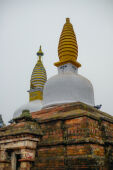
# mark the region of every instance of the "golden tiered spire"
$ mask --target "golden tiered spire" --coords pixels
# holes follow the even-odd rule
[[[30,101],[40,99],[38,100],[42,100],[43,98],[43,89],[45,84],[47,80],[47,78],[46,71],[41,60],[41,57],[44,55],[42,51],[41,46],[40,47],[40,48],[38,52],[37,51],[37,56],[38,54],[39,58],[34,68],[31,76],[30,87],[30,92],[29,90],[30,94],[30,99],[29,99]]]
[[[75,65],[76,67],[80,67],[81,65],[81,64],[77,62],[78,51],[78,47],[75,34],[73,28],[72,24],[70,23],[70,19],[68,18],[66,18],[66,23],[64,25],[60,38],[58,48],[58,53],[59,59],[60,61],[55,63],[54,65],[58,67],[59,66],[67,63],[71,63]]]

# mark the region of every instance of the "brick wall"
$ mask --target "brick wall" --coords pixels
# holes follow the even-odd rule
[[[82,105],[78,106],[71,106],[70,109],[68,104],[68,107],[63,107],[63,106],[41,111],[34,114],[33,115],[34,118],[38,118],[40,123],[41,128],[43,131],[43,136],[38,146],[37,150],[36,159],[33,170],[35,169],[40,170],[83,170],[81,169],[88,170],[112,170],[113,164],[113,123],[108,120],[107,114],[97,111],[91,107],[88,108],[85,104],[82,109]]]

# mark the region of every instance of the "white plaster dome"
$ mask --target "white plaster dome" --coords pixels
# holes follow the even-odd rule
[[[52,77],[53,78],[48,79],[47,83],[45,85],[43,93],[43,107],[48,107],[54,105],[65,103],[77,102],[81,102],[94,106],[94,96],[93,87],[90,81],[84,77],[76,73],[69,72],[64,74],[59,74]]]
[[[14,118],[19,117],[22,113],[23,110],[28,110],[31,112],[29,113],[41,110],[42,106],[42,101],[40,100],[33,100],[35,101],[28,102],[28,103],[23,105],[14,112],[13,117]]]

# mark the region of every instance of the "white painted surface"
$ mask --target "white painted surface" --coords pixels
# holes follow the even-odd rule
[[[33,112],[41,110],[42,106],[42,101],[40,100],[37,100],[33,101],[23,105],[14,112],[13,117],[14,118],[15,118],[20,116],[23,110],[30,110],[28,111]]]
[[[72,64],[70,63],[66,63],[68,64],[65,64],[61,66],[58,67],[58,74],[69,72],[77,73],[78,72],[78,68]]]
[[[43,95],[44,100],[43,101],[43,107],[46,107],[63,103],[80,102],[78,101],[94,106],[94,96],[93,87],[90,81],[84,77],[74,72],[71,65],[67,65],[67,67],[64,67],[64,71],[59,71],[59,74],[54,76],[49,79],[45,85]],[[60,69],[59,67],[58,70]]]

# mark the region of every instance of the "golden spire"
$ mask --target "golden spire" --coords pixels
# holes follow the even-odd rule
[[[37,56],[38,54],[39,58],[34,68],[31,76],[30,85],[30,97],[29,99],[30,101],[39,99],[40,100],[44,99],[43,98],[43,89],[45,84],[47,80],[47,78],[46,71],[41,60],[41,57],[45,54],[42,52],[41,45],[40,48],[38,52],[37,51]]]
[[[65,23],[62,31],[61,34],[58,47],[58,53],[59,59],[60,61],[55,63],[54,65],[58,67],[59,66],[67,63],[71,63],[75,65],[76,67],[80,67],[81,65],[81,64],[77,62],[78,51],[78,47],[75,34],[73,28],[72,24],[70,23],[70,19],[68,18],[66,18],[66,23]]]

